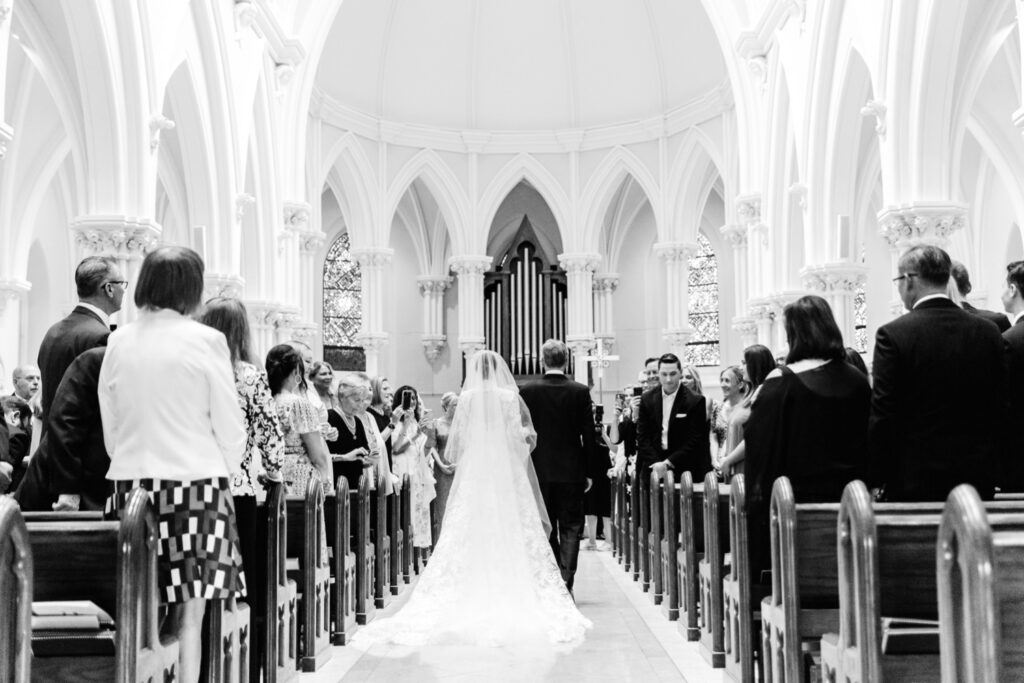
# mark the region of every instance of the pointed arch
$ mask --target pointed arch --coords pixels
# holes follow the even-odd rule
[[[387,235],[376,235],[377,227],[374,196],[371,189],[377,185],[373,182],[377,175],[353,132],[348,132],[332,145],[324,157],[319,176],[326,179],[333,170],[336,179],[334,189],[339,190],[345,197],[344,205],[349,209],[345,217],[353,248],[372,246],[384,246]],[[384,226],[385,231],[391,226]],[[339,205],[343,204],[339,197]]]
[[[408,231],[413,245],[420,273],[431,273],[431,262],[438,260],[431,258],[430,249],[431,241],[418,189],[422,184],[413,182],[404,193],[394,211],[389,213],[390,216],[400,218]],[[392,240],[388,238],[388,243],[391,244]]]
[[[645,194],[652,207],[657,229],[661,233],[661,191],[653,174],[631,150],[621,146],[617,146],[608,152],[591,176],[581,197],[580,206],[584,208],[585,213],[580,241],[582,250],[596,251],[603,224],[612,200],[627,178],[632,178]]]
[[[418,178],[431,193],[441,211],[454,249],[461,249],[466,241],[465,233],[469,224],[469,201],[452,169],[433,150],[423,149],[405,164],[392,181],[385,206],[386,216],[392,216],[405,195]]]
[[[519,183],[525,180],[541,195],[554,215],[561,240],[566,251],[573,251],[579,246],[566,239],[573,236],[566,234],[571,214],[569,198],[551,172],[532,155],[519,154],[504,166],[492,180],[478,203],[478,214],[482,219],[480,224],[487,227],[487,231],[481,230],[472,235],[473,244],[466,244],[467,253],[485,253],[487,239],[491,226],[504,199]]]
[[[707,198],[709,176],[713,175],[721,176],[722,165],[716,160],[721,158],[715,151],[715,146],[702,131],[691,128],[684,136],[666,187],[671,189],[669,196],[674,196],[674,203],[667,208],[672,220],[664,220],[658,236],[659,241],[683,241],[692,243],[696,241],[702,211]]]

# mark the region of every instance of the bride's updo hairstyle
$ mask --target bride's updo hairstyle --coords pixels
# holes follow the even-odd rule
[[[489,350],[483,350],[478,352],[471,357],[467,366],[466,379],[464,388],[469,389],[483,387],[491,387],[516,388],[516,383],[503,358],[496,352]]]

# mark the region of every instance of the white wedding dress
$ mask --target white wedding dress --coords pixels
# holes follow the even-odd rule
[[[467,366],[467,376],[453,421],[446,453],[456,462],[456,473],[446,511],[441,535],[428,564],[408,600],[394,616],[373,622],[356,633],[355,643],[388,642],[414,646],[432,643],[504,645],[528,640],[569,643],[580,640],[591,624],[577,609],[564,584],[548,541],[549,525],[529,453],[536,439],[527,407],[520,399],[513,377],[499,355],[483,350],[472,357]]]

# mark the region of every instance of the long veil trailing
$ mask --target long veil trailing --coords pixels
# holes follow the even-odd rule
[[[393,617],[372,623],[356,634],[356,641],[383,641],[412,645],[443,641],[498,644],[534,639],[562,642],[578,640],[591,623],[577,610],[563,582],[548,541],[549,526],[530,454],[536,439],[528,409],[519,397],[515,381],[502,358],[493,352],[481,350],[467,363],[467,375],[452,424],[446,452],[457,465],[440,538],[425,570],[408,601]]]

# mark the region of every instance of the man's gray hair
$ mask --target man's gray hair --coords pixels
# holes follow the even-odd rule
[[[568,350],[564,342],[556,339],[547,339],[542,346],[542,357],[544,366],[548,369],[555,370],[565,369],[568,364]]]
[[[78,265],[75,272],[75,280],[78,299],[85,299],[96,295],[102,286],[110,277],[111,273],[117,269],[117,260],[111,257],[99,256],[90,256],[83,259]]]
[[[950,278],[952,267],[952,263],[948,253],[938,247],[927,245],[923,245],[912,248],[900,257],[898,266],[901,273],[913,273],[923,282],[936,287],[946,287]]]

